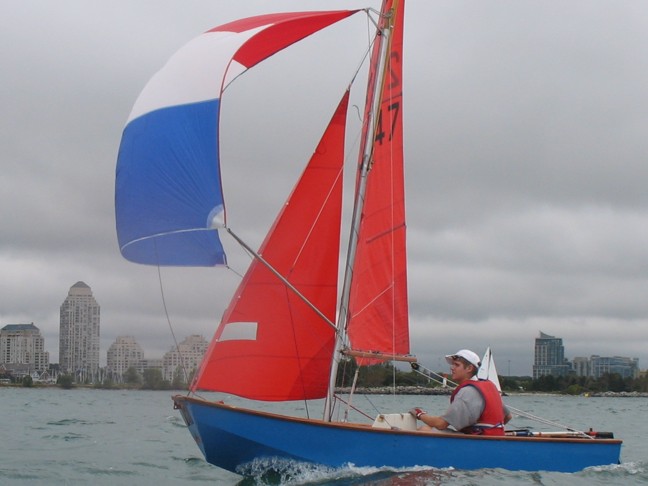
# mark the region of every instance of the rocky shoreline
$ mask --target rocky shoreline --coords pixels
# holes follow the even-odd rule
[[[393,387],[359,387],[355,389],[355,394],[380,395],[449,395],[453,392],[451,388],[432,388],[416,386],[398,386],[394,389]],[[343,388],[336,388],[336,393],[343,394],[349,394],[351,390],[348,386]]]
[[[598,392],[594,393],[586,393],[581,396],[596,397],[628,397],[632,398],[641,397],[643,398],[648,397],[648,393],[644,392]]]
[[[449,395],[453,392],[451,388],[432,388],[416,386],[399,386],[394,389],[393,387],[359,387],[355,390],[355,394],[380,395]],[[579,395],[585,397],[611,397],[648,398],[648,393],[642,392],[590,392]],[[562,394],[558,392],[507,392],[508,396],[537,395],[551,395]],[[337,388],[336,392],[340,394],[349,394],[352,389],[348,388]]]

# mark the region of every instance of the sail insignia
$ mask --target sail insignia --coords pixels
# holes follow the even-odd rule
[[[230,322],[224,326],[218,338],[219,342],[239,340],[256,340],[258,331],[258,322]]]

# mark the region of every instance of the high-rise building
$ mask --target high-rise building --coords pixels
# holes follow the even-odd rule
[[[617,374],[624,378],[637,378],[639,375],[638,358],[620,357],[622,356],[605,357],[597,355],[592,355],[590,358],[591,376],[598,379],[607,374]]]
[[[133,336],[118,336],[115,341],[110,346],[107,352],[107,371],[113,375],[120,377],[125,373],[128,368],[132,367],[139,370],[144,357],[144,352]]]
[[[172,381],[176,372],[184,368],[188,376],[195,372],[200,364],[209,344],[202,335],[191,335],[169,351],[163,357],[163,379]]]
[[[93,296],[91,288],[83,282],[79,281],[70,288],[68,295],[60,308],[59,362],[61,373],[73,373],[77,380],[93,379],[99,371],[100,353],[100,307]]]
[[[49,353],[44,350],[44,339],[39,329],[32,323],[28,324],[9,324],[0,329],[0,363],[7,365],[24,365],[21,367],[32,371],[44,371],[48,369],[49,365]]]
[[[591,363],[589,358],[583,357],[575,357],[572,362],[572,368],[576,376],[585,376],[583,377],[591,376]]]
[[[564,347],[561,338],[554,337],[540,332],[540,336],[535,339],[535,349],[533,371],[533,378],[537,379],[543,376],[553,375],[554,376],[564,376],[568,374],[570,367],[564,357]]]

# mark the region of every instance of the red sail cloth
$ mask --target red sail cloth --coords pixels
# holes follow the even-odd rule
[[[221,391],[252,399],[275,401],[321,398],[326,395],[335,338],[334,328],[318,315],[260,262],[256,259],[249,268],[231,302],[211,343],[192,389]],[[337,291],[342,193],[342,173],[347,104],[349,96],[347,91],[305,171],[258,252],[331,321],[335,320]],[[256,328],[256,335],[236,339],[237,328]]]
[[[371,168],[368,174],[364,208],[361,218],[358,246],[354,268],[347,329],[352,348],[361,351],[379,352],[387,354],[409,354],[409,335],[406,254],[404,178],[403,161],[402,84],[402,61],[404,0],[385,0],[382,11],[387,12],[393,9],[394,23],[388,60],[381,86],[381,98],[376,131],[374,135]],[[365,121],[369,119],[372,93],[368,93]],[[378,51],[376,46],[372,55],[372,67],[377,65]],[[360,364],[373,364],[379,361],[362,358]],[[374,70],[370,77],[378,75]]]
[[[360,10],[341,10],[339,11],[304,12],[294,12],[270,14],[263,15],[237,20],[214,28],[209,31],[243,32],[261,27],[265,28],[240,47],[232,59],[248,68],[253,66],[270,56],[292,44],[326,27],[358,12]],[[268,24],[274,24],[267,27]]]

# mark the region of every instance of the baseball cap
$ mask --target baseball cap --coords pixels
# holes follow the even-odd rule
[[[480,359],[478,355],[472,351],[467,349],[462,349],[457,352],[451,355],[446,355],[445,358],[448,363],[452,364],[453,360],[459,357],[464,359],[478,368],[481,364]]]

